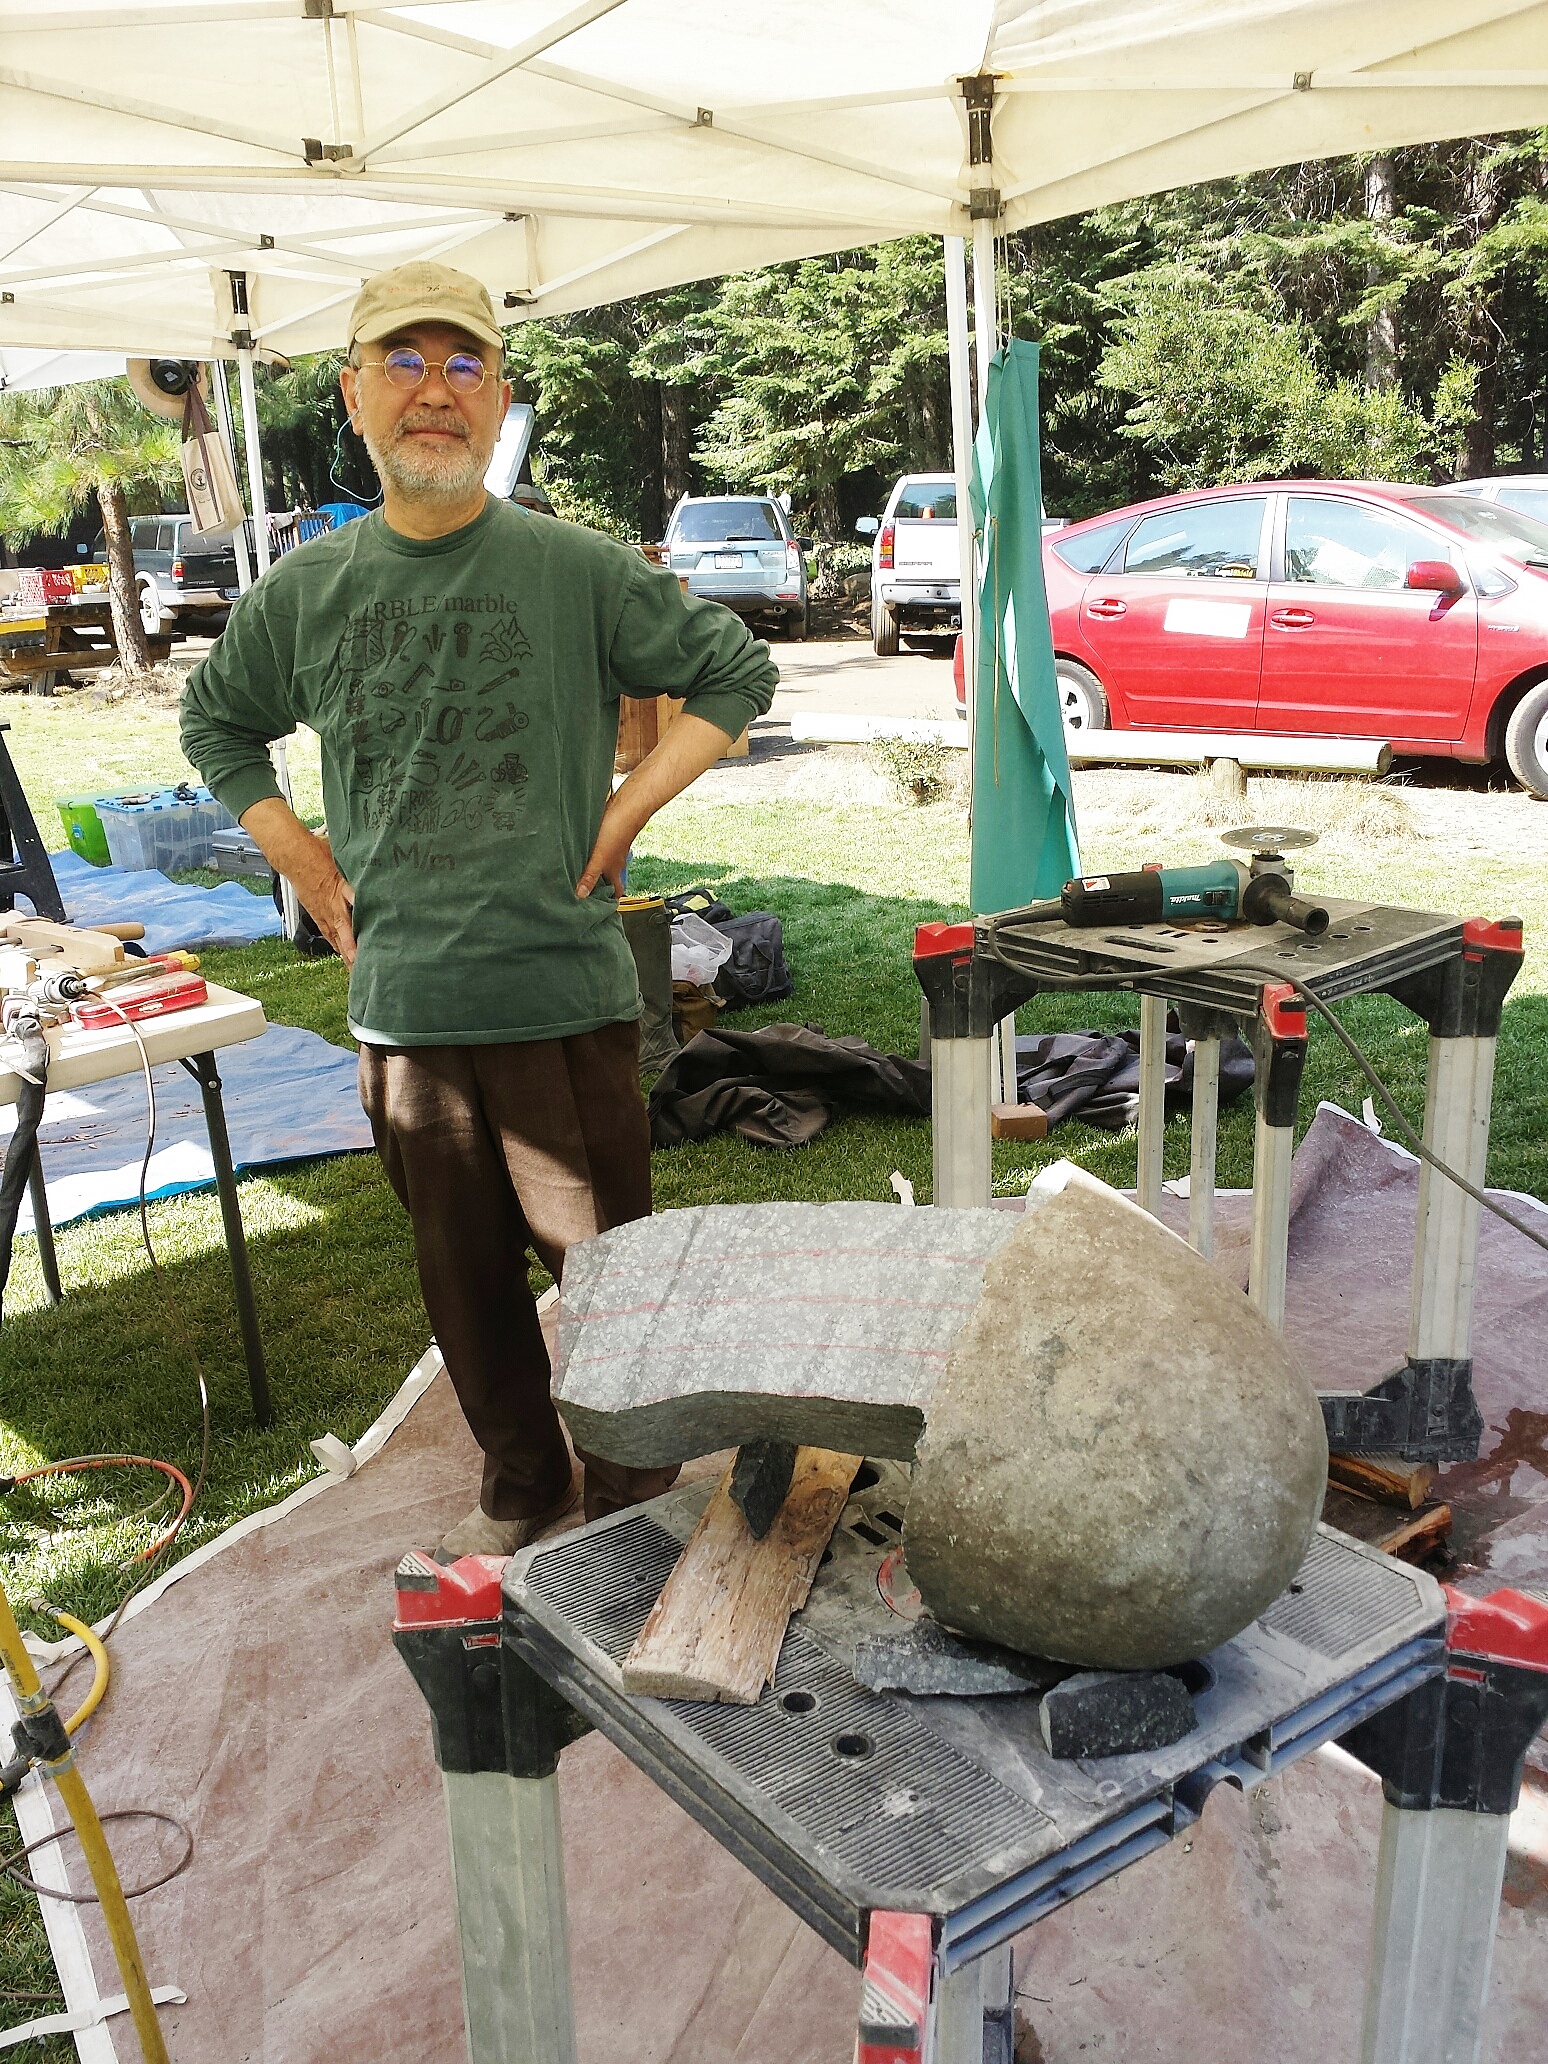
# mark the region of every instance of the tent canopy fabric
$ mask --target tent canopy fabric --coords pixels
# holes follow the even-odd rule
[[[0,348],[0,393],[43,390],[70,384],[123,375],[126,363],[124,354]]]
[[[212,356],[234,328],[225,274],[246,273],[258,347],[281,354],[338,344],[360,280],[408,257],[438,256],[482,277],[512,323],[772,261],[916,233],[964,234],[975,187],[999,193],[1005,230],[1151,191],[1316,156],[1539,125],[1548,119],[1548,0],[1368,0],[998,0],[786,0],[778,9],[710,10],[691,0],[430,0],[399,8],[360,0],[87,0],[46,11],[33,0],[0,3],[0,344]],[[961,79],[994,76],[993,166],[970,167]]]

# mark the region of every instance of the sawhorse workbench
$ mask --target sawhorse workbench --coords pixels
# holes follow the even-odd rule
[[[1331,918],[1327,931],[1314,938],[1287,925],[1159,924],[1080,929],[1010,913],[969,923],[921,925],[913,963],[928,1007],[932,1069],[933,1201],[942,1205],[987,1206],[991,1191],[991,1072],[996,1031],[1021,1005],[1042,994],[1122,989],[1141,1000],[1137,1202],[1155,1215],[1161,1210],[1167,1004],[1195,1043],[1189,1241],[1207,1257],[1212,1251],[1220,1038],[1240,1029],[1254,1049],[1256,1116],[1249,1297],[1275,1326],[1283,1325],[1295,1122],[1309,1029],[1307,1004],[1288,976],[1328,1003],[1376,991],[1389,995],[1428,1024],[1430,1047],[1422,1143],[1479,1189],[1486,1179],[1494,1057],[1503,1001],[1523,959],[1520,920],[1474,920],[1323,897]],[[1470,1341],[1480,1206],[1457,1186],[1421,1163],[1406,1363],[1364,1392],[1322,1394],[1330,1446],[1337,1451],[1380,1451],[1440,1462],[1475,1458],[1482,1426],[1472,1389]]]
[[[1216,1783],[1252,1790],[1322,1743],[1336,1739],[1383,1777],[1386,1793],[1361,2064],[1471,2064],[1478,2055],[1508,1832],[1528,1745],[1548,1713],[1548,1601],[1506,1591],[1475,1601],[1322,1527],[1295,1584],[1249,1629],[1186,1671],[1200,1724],[1166,1751],[1075,1763],[1049,1757],[1037,1726],[1037,1697],[917,1698],[862,1690],[850,1668],[857,1640],[898,1626],[877,1578],[896,1548],[903,1471],[884,1462],[848,1504],[808,1603],[787,1634],[774,1682],[753,1707],[652,1700],[625,1692],[620,1668],[711,1488],[701,1483],[523,1552],[508,1564],[474,1557],[444,1569],[416,1550],[399,1565],[395,1641],[427,1698],[446,1798],[471,2064],[576,2064],[557,1771],[561,1750],[594,1726],[859,1970],[856,2064],[1012,2064],[1015,1936],[1195,1823]]]

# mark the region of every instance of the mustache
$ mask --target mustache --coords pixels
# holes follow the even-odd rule
[[[394,441],[420,430],[430,430],[467,439],[471,436],[471,429],[462,417],[453,411],[424,408],[415,408],[407,411],[396,423],[393,430]]]

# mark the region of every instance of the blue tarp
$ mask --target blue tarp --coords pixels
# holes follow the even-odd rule
[[[148,955],[182,948],[196,952],[210,948],[239,946],[282,934],[282,921],[272,902],[233,882],[211,889],[174,883],[159,871],[96,867],[69,849],[49,855],[69,918],[84,926],[113,922],[139,922],[145,925],[144,949]]]
[[[256,1040],[216,1051],[233,1157],[237,1171],[371,1148],[371,1132],[357,1095],[357,1056],[303,1029],[272,1025]],[[56,1226],[136,1202],[148,1107],[139,1067],[132,1073],[82,1088],[49,1094],[39,1134],[51,1216]],[[147,1196],[163,1197],[209,1186],[214,1177],[198,1084],[174,1062],[154,1069],[157,1144],[147,1179]],[[14,1107],[0,1110],[0,1145],[8,1139],[15,1117]],[[30,1204],[24,1199],[20,1225],[31,1227]]]

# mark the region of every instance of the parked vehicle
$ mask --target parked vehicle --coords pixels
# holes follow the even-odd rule
[[[222,612],[219,629],[240,591],[234,532],[218,535],[190,533],[183,546],[184,579],[204,591],[215,591],[220,601]],[[270,512],[267,521],[271,561],[340,524],[339,515],[347,522],[369,513],[357,504],[341,503],[317,510]],[[257,560],[253,517],[247,517],[243,526],[250,569],[256,572]]]
[[[881,656],[897,654],[901,638],[948,635],[961,627],[960,566],[955,478],[947,473],[906,475],[895,484],[881,519],[866,517],[856,522],[857,533],[872,537],[871,625],[874,651]]]
[[[1458,483],[1447,491],[1476,497],[1548,523],[1548,474],[1539,473],[1491,477]]]
[[[775,624],[795,641],[807,637],[810,619],[805,555],[813,549],[813,539],[794,534],[785,509],[772,497],[713,496],[681,498],[674,509],[660,550],[661,562],[687,578],[689,593],[720,602],[749,621]]]
[[[148,636],[195,630],[220,630],[230,607],[200,554],[197,564],[190,565],[190,549],[201,542],[193,517],[185,511],[129,519],[130,532],[141,621]],[[99,534],[89,554],[94,564],[106,563],[105,539]]]
[[[1548,522],[1453,488],[1301,481],[1205,490],[1161,499],[1067,526],[1044,539],[1044,566],[1060,693],[1067,729],[1148,728],[1381,738],[1403,754],[1486,762],[1503,756],[1522,785],[1548,798]]]

